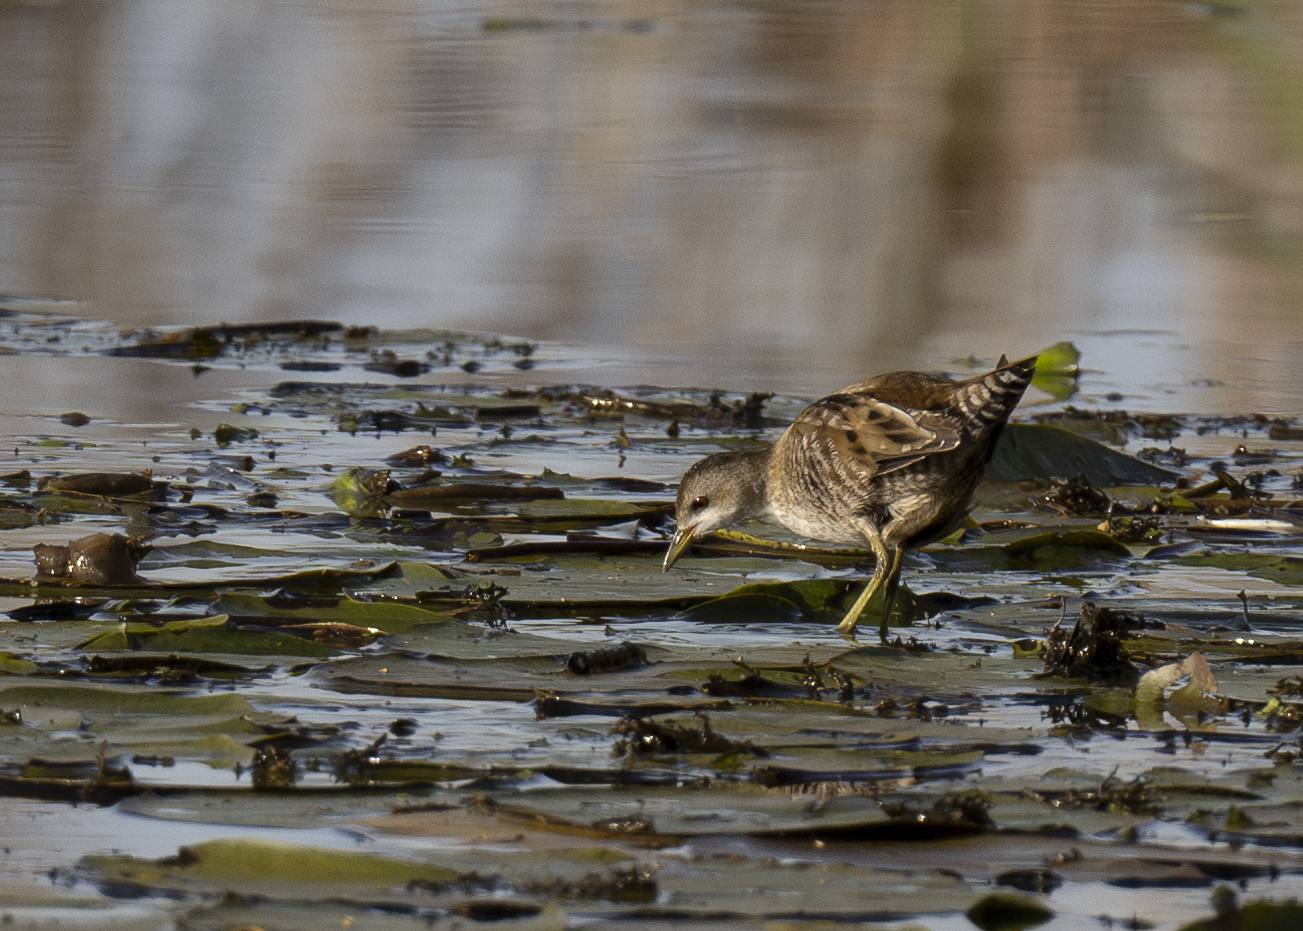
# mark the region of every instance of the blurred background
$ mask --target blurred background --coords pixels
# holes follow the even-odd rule
[[[392,327],[462,327],[573,343],[588,352],[666,365],[667,379],[815,395],[885,369],[1027,354],[1063,338],[1079,344],[1098,400],[1192,409],[1298,410],[1303,253],[1303,6],[1295,2],[1196,3],[1165,0],[690,0],[551,2],[547,0],[0,0],[0,292],[72,299],[124,327],[319,318]]]

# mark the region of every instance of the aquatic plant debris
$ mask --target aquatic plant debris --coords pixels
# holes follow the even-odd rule
[[[97,532],[75,540],[66,545],[37,544],[33,549],[37,571],[37,579],[47,581],[65,581],[69,584],[98,586],[113,585],[144,585],[148,583],[137,574],[136,569],[142,557],[148,553],[150,547],[138,538],[130,539],[121,534],[110,534]]]
[[[1080,616],[1069,629],[1062,627],[1060,619],[1046,637],[1044,676],[1085,677],[1094,680],[1134,680],[1138,674],[1136,667],[1127,654],[1123,643],[1128,632],[1143,626],[1143,620],[1088,601],[1082,604]]]
[[[830,629],[871,570],[871,553],[820,547],[760,524],[703,540],[672,574],[660,573],[677,476],[702,454],[770,440],[809,400],[768,393],[577,383],[566,368],[574,349],[486,335],[296,324],[119,332],[68,307],[14,307],[0,321],[4,344],[53,366],[98,364],[187,398],[145,424],[123,419],[94,398],[71,399],[37,417],[3,418],[13,459],[0,476],[0,807],[11,869],[2,888],[40,914],[185,916],[195,927],[493,922],[516,927],[842,924],[1073,921],[1178,929],[1221,915],[1283,914],[1303,893],[1303,551],[1300,546],[1303,423],[1298,418],[1092,408],[1088,369],[1063,373],[1077,393],[1021,412],[966,526],[909,558],[888,645],[843,639]],[[1222,883],[1241,887],[1233,902],[1213,903]]]

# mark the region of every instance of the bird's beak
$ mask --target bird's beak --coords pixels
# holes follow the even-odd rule
[[[667,571],[683,554],[692,542],[696,526],[690,524],[679,526],[673,536],[670,545],[663,562],[663,571]]]

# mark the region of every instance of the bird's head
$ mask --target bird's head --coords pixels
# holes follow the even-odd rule
[[[676,502],[676,530],[664,559],[663,569],[667,571],[686,550],[693,540],[711,532],[749,518],[760,516],[766,512],[765,486],[769,449],[715,454],[698,462],[685,473],[678,490]]]

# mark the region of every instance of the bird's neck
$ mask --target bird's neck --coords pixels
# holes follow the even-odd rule
[[[734,485],[740,493],[740,506],[734,521],[769,517],[769,508],[767,491],[773,446],[767,444],[764,448],[719,454],[719,458],[724,462]]]

